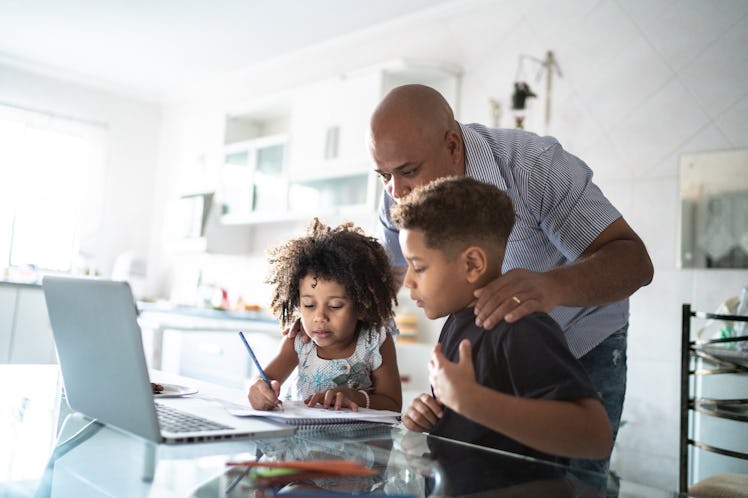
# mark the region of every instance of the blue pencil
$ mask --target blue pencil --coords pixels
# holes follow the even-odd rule
[[[265,373],[260,364],[251,347],[245,337],[242,331],[239,331],[239,335],[247,350],[249,355],[260,375],[264,382],[268,383],[268,386],[273,387],[270,380]],[[282,409],[282,403],[279,399],[277,406]]]

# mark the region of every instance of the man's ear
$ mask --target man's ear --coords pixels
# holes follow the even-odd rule
[[[478,281],[488,270],[488,258],[486,252],[480,246],[469,246],[463,251],[462,256],[465,267],[465,275],[468,282],[472,284]]]
[[[454,161],[458,161],[462,156],[462,152],[461,148],[462,144],[460,135],[453,130],[448,130],[445,136],[445,139],[447,143],[447,147]]]

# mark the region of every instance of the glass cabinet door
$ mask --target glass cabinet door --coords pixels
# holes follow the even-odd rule
[[[285,198],[285,191],[286,187],[284,173],[284,166],[285,144],[275,144],[256,149],[256,165],[253,180],[253,197],[252,212],[272,212],[285,211],[286,207]]]
[[[250,212],[252,205],[252,191],[249,187],[251,183],[250,154],[250,150],[240,150],[232,152],[227,152],[224,157],[224,162],[222,170],[221,187],[221,216],[238,216]]]
[[[307,212],[311,210],[326,211],[332,211],[365,205],[368,197],[369,183],[369,173],[363,173],[346,176],[304,180],[299,180],[291,183],[288,202],[292,212]]]
[[[220,201],[222,221],[226,223],[248,223],[263,215],[282,213],[287,210],[287,175],[285,165],[286,140],[284,135],[257,139],[229,145],[225,149],[221,183]]]

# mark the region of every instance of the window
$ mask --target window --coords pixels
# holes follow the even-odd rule
[[[80,249],[81,238],[98,226],[101,207],[100,197],[105,153],[106,126],[0,104],[0,267],[32,265],[40,269],[67,271],[71,269]]]

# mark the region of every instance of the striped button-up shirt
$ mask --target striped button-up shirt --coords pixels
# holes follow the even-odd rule
[[[491,129],[479,124],[459,124],[465,145],[466,175],[497,186],[508,193],[514,204],[517,220],[508,241],[503,264],[503,272],[518,268],[541,272],[573,262],[614,221],[622,216],[592,181],[592,171],[582,160],[564,150],[557,140],[551,137],[540,137],[527,131],[512,129]],[[577,357],[583,356],[610,335],[624,327],[628,321],[628,298],[608,305],[584,308],[559,306],[550,313],[564,331],[571,350]],[[407,265],[399,246],[398,233],[390,217],[389,208],[395,202],[384,192],[379,215],[381,232],[380,239],[390,255],[392,263],[397,266]]]

